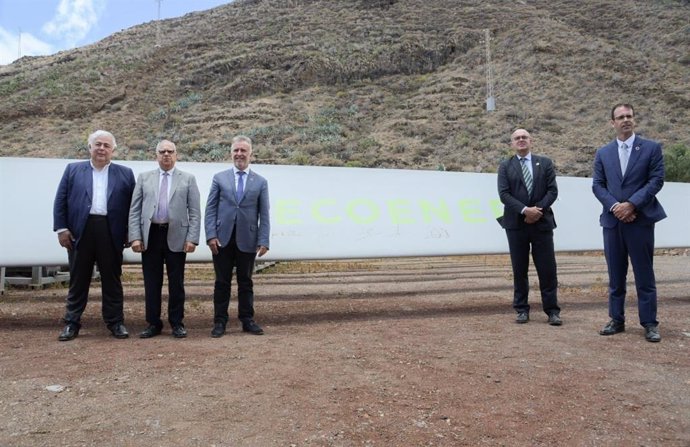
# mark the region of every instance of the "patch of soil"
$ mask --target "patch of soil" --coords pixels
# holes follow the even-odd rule
[[[212,268],[208,265],[188,265],[187,276],[186,339],[173,339],[167,326],[161,336],[144,340],[136,336],[145,326],[142,282],[138,265],[125,267],[125,312],[131,337],[124,341],[111,338],[100,317],[100,284],[95,284],[78,339],[70,342],[57,342],[66,288],[61,286],[38,290],[11,288],[0,299],[0,446],[462,446],[495,445],[690,446],[690,256],[656,256],[662,343],[647,343],[637,322],[636,300],[631,274],[627,332],[607,338],[597,334],[607,320],[606,268],[602,254],[562,254],[558,258],[563,327],[550,327],[541,311],[534,271],[531,322],[517,326],[511,306],[512,286],[508,256],[470,256],[276,264],[255,275],[257,321],[267,331],[263,337],[244,334],[235,319],[224,338],[212,339]],[[60,391],[47,390],[50,385],[65,387]]]

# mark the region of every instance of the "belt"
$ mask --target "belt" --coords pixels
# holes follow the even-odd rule
[[[168,223],[153,223],[152,221],[151,225],[152,227],[156,227],[162,229],[167,229],[169,225]]]

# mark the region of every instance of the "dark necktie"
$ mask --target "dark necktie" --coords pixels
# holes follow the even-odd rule
[[[239,203],[243,196],[244,192],[244,186],[243,177],[246,173],[242,171],[238,171],[237,173],[239,177],[238,180],[237,188],[236,193],[236,199]]]

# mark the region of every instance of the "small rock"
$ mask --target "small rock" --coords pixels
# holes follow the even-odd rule
[[[46,390],[57,393],[64,391],[65,387],[61,385],[48,385],[50,386],[46,386]]]

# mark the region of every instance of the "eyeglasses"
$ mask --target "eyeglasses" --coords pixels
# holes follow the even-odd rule
[[[529,138],[529,136],[525,135],[519,135],[514,137],[513,136],[513,140],[517,141],[522,140],[528,140]]]
[[[158,150],[160,151],[156,151],[160,154],[171,154],[175,153],[175,150]]]
[[[620,115],[615,117],[614,120],[618,121],[629,120],[633,119],[634,118],[632,114],[628,114],[626,115]]]

